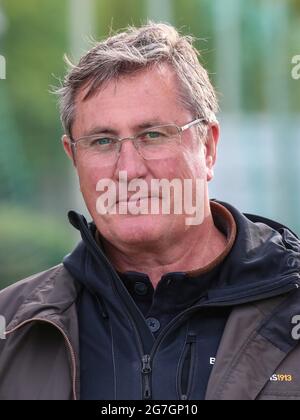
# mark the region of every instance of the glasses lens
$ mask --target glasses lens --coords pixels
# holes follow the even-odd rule
[[[97,157],[97,158],[101,157],[107,162],[111,162],[115,160],[117,156],[118,140],[112,137],[108,137],[107,135],[103,134],[99,134],[99,135],[80,140],[77,144],[77,147],[81,154],[83,158],[90,158]]]
[[[180,133],[176,125],[167,125],[149,129],[140,134],[137,139],[140,152],[145,159],[162,159],[167,157],[173,154],[178,150],[178,146],[180,143]]]

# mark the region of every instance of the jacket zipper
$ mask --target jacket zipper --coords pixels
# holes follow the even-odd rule
[[[192,390],[192,386],[194,374],[195,361],[196,351],[196,334],[189,334],[187,338],[186,344],[180,364],[179,368],[178,383],[178,391],[179,395],[178,396],[180,400],[188,400],[190,396]],[[187,376],[187,380],[185,384],[183,384],[184,377],[183,376],[186,362],[188,363]]]
[[[127,313],[132,325],[137,339],[138,347],[141,359],[141,364],[142,386],[142,395],[144,400],[150,400],[152,396],[151,385],[151,373],[152,371],[150,355],[145,354],[143,343],[138,329],[135,322],[134,318],[131,314],[127,307],[126,303],[125,301],[125,306]],[[117,293],[119,293],[118,289],[114,283],[114,287]]]
[[[62,328],[58,325],[52,321],[47,320],[40,318],[31,318],[21,323],[15,327],[11,330],[6,331],[6,335],[13,333],[25,325],[32,322],[42,322],[47,323],[58,329],[62,335],[64,339],[68,349],[70,353],[72,364],[71,370],[72,378],[72,386],[73,398],[76,402],[77,398],[76,385],[77,374],[76,361],[76,357],[75,352],[71,343],[68,337]]]
[[[125,305],[128,316],[132,324],[137,339],[141,362],[142,388],[142,395],[144,400],[149,400],[152,398],[151,383],[151,374],[152,370],[151,363],[151,358],[149,354],[145,354],[144,348],[140,333],[136,325],[134,317],[128,308],[125,299]],[[79,219],[82,230],[80,230],[83,241],[85,237],[85,239],[90,245],[92,254],[97,258],[95,259],[100,259],[101,263],[104,261],[109,269],[115,281],[120,281],[115,271],[107,258],[104,254],[99,252],[98,248],[94,244],[94,240],[91,236],[90,232],[87,226]],[[120,295],[120,292],[117,287],[115,283],[113,284],[117,293]]]

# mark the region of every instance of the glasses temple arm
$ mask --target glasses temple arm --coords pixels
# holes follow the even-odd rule
[[[207,119],[203,117],[204,118],[200,118],[193,121],[181,127],[181,131],[184,131],[197,124],[201,122],[207,122]]]

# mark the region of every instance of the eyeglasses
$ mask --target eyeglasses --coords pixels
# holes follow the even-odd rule
[[[182,133],[190,128],[199,124],[209,122],[204,118],[200,118],[180,127],[175,124],[162,125],[149,128],[131,137],[120,138],[102,133],[97,134],[80,138],[76,140],[69,138],[74,156],[79,150],[81,158],[86,159],[96,157],[102,158],[105,163],[110,164],[117,161],[120,153],[122,142],[131,140],[139,154],[146,160],[161,159],[168,157],[178,150],[178,146],[182,141]]]

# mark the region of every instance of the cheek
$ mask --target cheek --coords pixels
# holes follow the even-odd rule
[[[85,197],[94,197],[98,194],[96,190],[97,185],[100,180],[105,179],[112,179],[113,173],[112,168],[103,168],[99,163],[95,162],[91,162],[88,164],[79,164],[77,168],[78,172],[79,180],[80,184],[80,188]]]
[[[183,179],[206,178],[206,169],[205,158],[202,150],[193,151],[189,150],[184,150],[183,152],[175,156],[169,158],[165,158],[161,160],[156,160],[148,161],[147,165],[152,176],[152,178],[159,179],[166,179],[170,180],[175,179]]]
[[[190,150],[186,150],[184,153],[184,160],[185,174],[189,174],[191,178],[198,178],[202,179],[206,178],[206,167],[205,152],[205,148],[201,145],[195,145],[194,149]]]
[[[184,150],[182,154],[180,159],[175,163],[175,169],[178,178],[187,179],[191,179],[200,178],[202,179],[206,177],[206,170],[205,157],[202,149],[193,150],[187,149],[189,150]]]
[[[166,179],[170,180],[176,178],[178,178],[178,167],[180,164],[180,159],[176,157],[171,157],[169,158],[168,158],[152,160],[147,161],[147,165],[152,178],[155,179]]]

